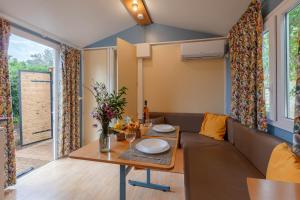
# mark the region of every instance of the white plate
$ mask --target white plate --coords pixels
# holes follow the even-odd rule
[[[152,129],[157,132],[160,132],[165,133],[175,131],[175,127],[172,126],[167,124],[161,124],[157,125],[153,126],[153,127]]]
[[[164,140],[160,139],[144,139],[135,145],[135,147],[138,151],[149,154],[157,154],[162,153],[170,149],[170,146],[168,142]]]

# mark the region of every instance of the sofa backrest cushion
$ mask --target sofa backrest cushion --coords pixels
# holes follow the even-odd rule
[[[260,172],[266,176],[266,173],[270,157],[273,150],[277,145],[283,142],[283,141],[268,134],[257,130],[248,128],[240,123],[233,123],[234,140],[234,144],[239,151],[257,168]]]
[[[238,122],[230,117],[227,119],[227,140],[232,144],[234,144],[234,124],[237,123],[238,123]]]
[[[228,116],[224,115],[215,114],[209,113],[205,113],[204,120],[201,127],[200,134],[203,135],[213,138],[216,140],[224,140],[224,137],[226,133],[227,126],[227,122]]]
[[[164,116],[160,116],[160,117],[151,118],[152,125],[153,124],[165,124],[165,120]]]
[[[194,114],[196,113],[170,113],[152,112],[154,113],[150,113],[150,118],[155,118],[160,116],[164,116],[165,120],[166,123],[169,124],[176,125],[180,126],[180,131],[183,132],[188,132],[199,133],[201,126],[202,123],[204,118],[204,114],[200,113]]]

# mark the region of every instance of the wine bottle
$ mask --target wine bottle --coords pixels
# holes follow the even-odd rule
[[[143,118],[143,122],[144,124],[148,121],[146,120],[149,120],[149,110],[147,105],[147,101],[146,99],[144,103]]]

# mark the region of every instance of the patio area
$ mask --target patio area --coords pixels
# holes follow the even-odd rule
[[[20,176],[26,174],[26,173],[38,168],[52,161],[53,161],[53,146],[52,140],[47,140],[45,141],[44,141],[27,146],[17,149],[16,154],[16,156],[17,176]]]

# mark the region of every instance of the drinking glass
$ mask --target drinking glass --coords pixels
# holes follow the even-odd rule
[[[132,147],[132,142],[135,140],[136,136],[136,131],[132,130],[129,130],[129,131],[125,133],[125,138],[129,143],[130,147],[130,151]]]
[[[152,120],[148,118],[145,120],[145,122],[144,126],[150,128],[152,125]]]

